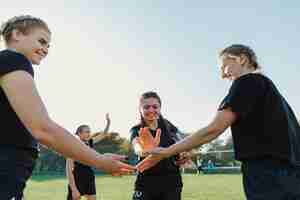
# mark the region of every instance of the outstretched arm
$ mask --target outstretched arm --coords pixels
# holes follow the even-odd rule
[[[98,143],[99,142],[108,136],[108,132],[110,127],[111,122],[108,112],[106,115],[106,126],[104,130],[104,131],[97,132],[91,135],[90,139],[93,139],[94,143]]]
[[[153,166],[161,160],[167,157],[178,154],[178,153],[191,150],[203,144],[210,142],[224,132],[229,126],[235,122],[237,115],[228,108],[217,112],[216,116],[211,123],[207,126],[201,129],[195,133],[187,137],[175,144],[167,148],[158,148],[148,151],[154,155],[150,155],[140,163],[137,166],[139,171],[143,171]]]
[[[121,173],[121,171],[131,171],[133,168],[117,161],[115,161],[99,154],[95,151],[88,147],[77,139],[68,131],[51,120],[40,96],[39,95],[32,77],[29,73],[19,70],[7,74],[0,77],[0,84],[8,99],[12,107],[24,125],[39,142],[65,156],[81,162],[88,165],[93,166],[99,169],[110,173],[117,174]]]
[[[201,129],[195,133],[189,136],[175,144],[169,147],[167,152],[169,156],[185,151],[189,151],[199,146],[209,142],[213,140],[223,133],[231,124],[233,124],[237,117],[235,113],[230,110],[230,108],[229,108],[219,111],[218,111],[212,122],[207,126]]]

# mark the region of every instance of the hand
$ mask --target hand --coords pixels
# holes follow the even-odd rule
[[[80,200],[81,196],[81,195],[77,188],[73,188],[71,189],[72,193],[72,200]]]
[[[179,158],[180,159],[176,160],[175,164],[179,166],[184,165],[184,164],[192,162],[191,160],[192,154],[193,153],[187,152],[183,152],[179,154]]]
[[[136,169],[135,167],[121,162],[107,157],[102,155],[100,159],[99,158],[100,165],[99,169],[111,174],[114,176],[126,175],[134,172]]]
[[[142,172],[154,166],[163,159],[161,156],[155,155],[149,155],[137,165],[136,166],[137,170],[140,172]]]
[[[102,155],[114,160],[119,161],[125,161],[127,157],[128,156],[116,154],[110,153],[105,153],[103,154]]]
[[[160,161],[165,158],[168,157],[168,152],[166,148],[160,148],[162,147],[153,149],[147,153],[151,153],[152,154],[148,156],[137,165],[136,167],[138,170],[138,171],[142,172],[154,166]]]
[[[156,133],[155,138],[154,138],[147,127],[143,128],[142,127],[139,131],[139,136],[136,140],[141,147],[143,152],[148,151],[154,149],[154,148],[159,146],[160,140],[161,130],[159,129],[157,129]]]

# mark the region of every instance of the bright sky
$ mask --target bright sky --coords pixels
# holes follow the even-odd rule
[[[241,43],[249,45],[255,50],[265,73],[270,76],[291,105],[296,114],[300,115],[300,99],[299,90],[300,82],[299,73],[300,61],[299,57],[300,47],[299,37],[300,33],[300,1],[293,0],[289,1],[270,0],[266,1],[254,0],[250,2],[238,1],[205,1],[191,0],[187,1],[165,0],[142,1],[138,0],[121,1],[117,0],[95,0],[83,1],[77,0],[25,1],[12,0],[1,2],[0,18],[2,22],[15,15],[28,14],[45,19],[53,33],[50,54],[36,70],[36,84],[52,118],[72,132],[82,123],[89,124],[94,131],[105,128],[105,113],[109,111],[112,121],[111,129],[128,138],[128,130],[139,120],[138,107],[138,98],[143,92],[153,90],[159,93],[163,102],[162,114],[185,132],[192,132],[206,125],[214,115],[220,102],[227,92],[231,82],[220,79],[217,54],[223,48],[234,43]]]

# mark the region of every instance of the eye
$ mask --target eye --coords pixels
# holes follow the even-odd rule
[[[48,49],[50,46],[46,40],[42,38],[38,40],[39,42],[42,46],[46,46]]]

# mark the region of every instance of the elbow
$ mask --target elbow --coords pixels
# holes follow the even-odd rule
[[[207,135],[208,133],[209,137],[214,138],[216,138],[224,132],[224,131],[223,129],[219,127],[214,125],[211,125],[207,127]]]
[[[55,133],[55,129],[56,125],[55,124],[52,120],[48,119],[31,127],[30,129],[33,136],[38,142],[45,145],[49,147],[51,147],[54,142],[55,142],[53,133]]]

